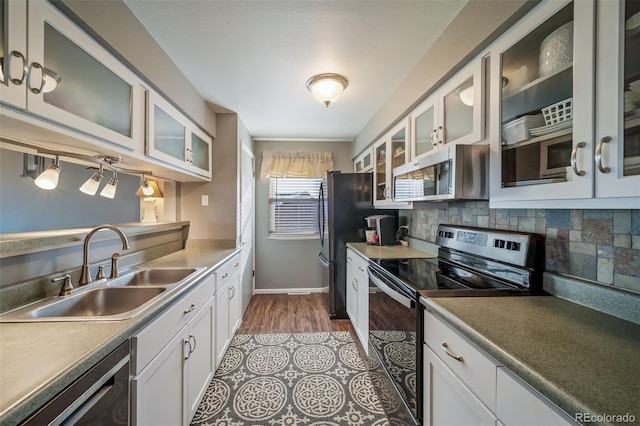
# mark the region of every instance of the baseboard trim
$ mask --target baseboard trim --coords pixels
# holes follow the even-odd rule
[[[295,295],[299,294],[322,293],[328,293],[328,287],[316,287],[314,288],[291,288],[269,289],[254,289],[254,294],[288,294]]]

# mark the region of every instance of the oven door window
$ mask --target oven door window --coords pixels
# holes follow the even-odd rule
[[[389,294],[389,288],[383,289],[379,286],[375,286],[369,296],[369,354],[373,364],[379,363],[382,365],[373,365],[371,369],[376,370],[383,368],[390,377],[394,387],[398,389],[403,399],[413,416],[417,416],[416,376],[417,344],[417,316],[415,303],[404,295],[399,293]],[[381,375],[386,372],[381,370]]]

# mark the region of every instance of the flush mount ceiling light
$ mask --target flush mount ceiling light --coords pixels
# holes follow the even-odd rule
[[[105,186],[100,193],[100,196],[107,198],[112,199],[114,198],[118,181],[117,176],[117,172],[114,168],[113,172],[113,176]]]
[[[36,178],[34,183],[39,187],[46,190],[51,190],[57,188],[61,168],[59,165],[59,158],[56,154],[53,164],[51,165],[42,173]]]
[[[339,74],[329,73],[325,73],[316,75],[307,80],[306,85],[307,88],[312,94],[317,101],[328,107],[332,103],[336,101],[341,95],[344,90],[348,86],[348,82],[347,78]]]
[[[103,166],[101,163],[99,166],[99,171],[94,173],[79,189],[82,192],[86,194],[91,196],[95,195],[98,189],[99,184],[103,177]]]

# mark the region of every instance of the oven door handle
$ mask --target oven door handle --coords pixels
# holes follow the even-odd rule
[[[402,295],[391,288],[372,272],[371,267],[368,270],[369,277],[372,282],[386,294],[404,306],[411,309],[415,308],[415,303],[410,299],[406,296]]]

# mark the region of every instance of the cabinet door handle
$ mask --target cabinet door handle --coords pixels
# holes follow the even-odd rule
[[[601,138],[596,148],[595,155],[595,162],[597,166],[601,173],[607,174],[611,171],[610,167],[603,167],[602,162],[602,149],[603,145],[611,142],[611,137],[608,136]]]
[[[463,361],[464,363],[463,357],[459,355],[457,356],[450,352],[448,348],[448,344],[445,342],[443,342],[442,345],[446,354],[452,358],[462,363]]]
[[[6,72],[4,72],[4,75],[8,76],[13,84],[18,85],[23,84],[28,74],[28,70],[27,61],[25,57],[21,52],[13,50],[9,56],[7,61],[6,68]],[[12,78],[10,77],[11,67],[11,62],[14,57],[21,59],[22,63],[22,74],[20,79]]]
[[[188,309],[184,311],[184,315],[185,314],[192,312],[195,308],[195,304],[192,303]]]
[[[197,346],[197,342],[195,336],[192,334],[190,334],[188,339],[190,343],[191,341],[192,338],[193,340],[193,345],[191,348],[191,342],[190,344],[191,350],[190,349],[190,354],[194,352],[195,351]]]
[[[577,176],[584,176],[586,171],[582,170],[578,170],[577,165],[577,155],[578,149],[585,148],[587,143],[583,142],[579,142],[574,148],[572,151],[570,160],[572,169]]]
[[[192,352],[193,352],[192,349],[191,343],[189,339],[184,339],[183,342],[186,349],[187,344],[190,347],[187,349],[187,353],[184,355],[184,359],[187,360],[189,359]]]
[[[46,82],[46,77],[44,69],[42,65],[37,62],[34,62],[29,65],[28,74],[28,86],[30,91],[35,94],[40,94]],[[31,85],[32,72],[34,68],[41,70],[41,77],[40,86],[34,89]]]

